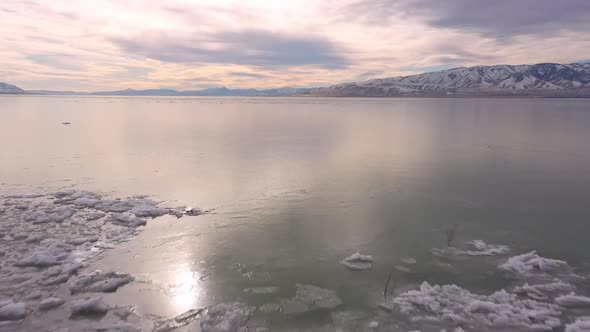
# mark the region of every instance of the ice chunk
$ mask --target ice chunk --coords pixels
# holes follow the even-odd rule
[[[40,299],[42,296],[41,290],[35,289],[30,292],[23,298],[26,300],[33,300]]]
[[[281,300],[280,305],[281,311],[285,314],[299,314],[307,312],[311,310],[310,307],[306,304],[299,301],[295,299],[285,299]]]
[[[9,300],[10,301],[2,301],[2,305],[0,307],[0,321],[10,321],[24,319],[26,316],[26,308],[27,310],[26,304],[21,302],[15,303]]]
[[[500,255],[508,252],[511,249],[505,245],[493,245],[487,244],[481,240],[475,240],[470,243],[475,247],[476,250],[467,250],[465,254],[472,256],[481,256]]]
[[[590,317],[582,317],[577,319],[574,323],[568,324],[567,324],[565,328],[565,332],[590,332]]]
[[[91,221],[99,219],[107,215],[103,212],[91,212],[86,215],[86,220]]]
[[[274,286],[269,286],[265,287],[261,287],[245,288],[243,291],[246,293],[256,294],[260,295],[265,294],[272,294],[278,292],[279,288]]]
[[[563,307],[579,308],[580,307],[590,307],[590,298],[582,296],[577,295],[573,292],[568,295],[566,295],[560,296],[555,299],[555,302],[559,305]]]
[[[130,282],[134,279],[131,275],[122,273],[96,271],[88,275],[79,276],[70,284],[70,290],[72,294],[83,292],[114,292],[120,287]]]
[[[102,301],[102,297],[94,297],[78,300],[72,301],[71,307],[72,315],[97,315],[104,314],[111,309],[110,307]]]
[[[146,218],[154,218],[165,215],[168,213],[168,209],[158,207],[154,205],[150,204],[139,204],[135,206],[129,211],[133,214],[138,217]]]
[[[112,215],[111,216],[110,221],[115,224],[128,227],[133,227],[133,228],[146,225],[146,220],[144,219],[139,218],[132,214],[128,213],[117,213]]]
[[[527,283],[514,289],[514,293],[525,296],[529,297],[531,299],[539,301],[546,301],[552,296],[565,293],[570,292],[574,290],[574,286],[557,279],[552,282],[541,284],[536,284],[530,285]]]
[[[335,291],[321,288],[313,285],[296,284],[297,290],[296,295],[296,299],[312,307],[315,307],[323,309],[331,309],[336,307],[342,304],[341,299],[337,295]]]
[[[15,266],[24,267],[28,266],[41,267],[46,267],[54,265],[58,265],[62,261],[69,256],[68,248],[65,246],[57,243],[49,246],[49,247],[39,250],[35,252],[31,255],[15,263]]]
[[[198,208],[188,207],[186,207],[183,212],[184,212],[185,215],[190,216],[198,216],[204,213],[204,211]]]
[[[372,268],[373,264],[373,260],[372,256],[368,255],[363,255],[357,252],[346,258],[340,262],[344,266],[349,269],[355,271],[367,270]]]
[[[402,272],[406,273],[410,273],[411,271],[411,269],[405,266],[401,265],[395,265],[394,268],[399,271]]]
[[[281,300],[280,306],[283,313],[288,314],[298,314],[313,310],[322,309],[332,309],[342,304],[341,300],[337,295],[335,291],[321,288],[313,285],[296,284],[297,291],[294,298],[286,299]]]
[[[40,213],[33,214],[24,219],[30,220],[33,224],[56,223],[60,223],[68,219],[74,215],[75,211],[68,207],[52,213],[46,214],[38,214]]]
[[[473,249],[464,249],[453,247],[437,248],[433,248],[431,251],[434,255],[443,257],[456,256],[488,256],[499,255],[507,253],[511,249],[505,245],[494,245],[488,244],[481,240],[475,240],[468,243]]]
[[[100,201],[100,199],[88,197],[82,197],[78,198],[73,201],[73,204],[79,207],[84,207],[88,208],[93,207],[99,203]]]
[[[40,302],[39,307],[42,310],[49,310],[60,306],[64,304],[65,303],[62,299],[55,297],[51,297],[45,299]]]
[[[403,258],[401,259],[402,263],[410,265],[416,264],[417,262],[417,260],[413,258]]]
[[[266,303],[258,307],[258,309],[259,311],[266,314],[273,313],[280,311],[281,309],[280,305],[275,303]]]
[[[416,321],[466,323],[490,327],[524,331],[535,330],[551,330],[561,325],[559,318],[561,314],[560,308],[553,304],[518,298],[515,294],[511,294],[503,290],[496,292],[491,295],[477,295],[455,285],[432,286],[425,281],[419,289],[406,292],[393,299],[393,303],[399,310],[403,314]]]
[[[209,307],[203,314],[201,318],[200,325],[202,332],[233,332],[242,331],[245,327],[249,317],[252,313],[252,310],[245,305],[240,303],[232,303],[230,304],[220,304]]]
[[[525,254],[511,257],[504,263],[499,266],[500,269],[511,273],[518,277],[525,278],[541,274],[552,274],[564,269],[569,269],[569,265],[564,261],[546,258],[537,255],[535,251]]]

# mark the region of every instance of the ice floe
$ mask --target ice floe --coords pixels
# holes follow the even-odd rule
[[[414,258],[402,258],[401,261],[402,263],[410,265],[413,265],[417,263],[417,260]]]
[[[128,274],[113,272],[94,271],[93,273],[76,277],[71,283],[69,288],[72,294],[83,292],[114,292],[120,287],[134,280],[133,277]]]
[[[16,303],[11,300],[4,301],[0,301],[0,321],[8,321],[24,319],[27,314],[27,307],[25,303],[21,302],[16,302]]]
[[[590,298],[583,296],[576,295],[576,294],[572,292],[571,294],[565,295],[560,296],[555,299],[555,302],[559,305],[563,307],[574,308],[579,308],[581,307],[590,308]]]
[[[104,314],[111,309],[108,305],[104,303],[102,297],[92,297],[89,298],[72,301],[70,308],[71,308],[72,315],[97,315]]]
[[[39,309],[44,310],[49,310],[60,306],[64,304],[65,302],[63,299],[55,297],[51,297],[43,300],[39,303]]]
[[[69,255],[70,248],[62,244],[54,243],[47,247],[43,247],[34,252],[29,256],[23,258],[15,263],[15,266],[24,267],[30,266],[37,267],[46,267],[60,264],[60,262],[64,261]]]
[[[470,248],[459,248],[451,246],[443,248],[433,248],[431,251],[434,255],[442,257],[457,256],[486,256],[501,255],[506,253],[510,251],[509,247],[505,245],[498,245],[488,244],[481,240],[475,240],[468,242]]]
[[[369,255],[363,255],[357,252],[342,260],[340,264],[351,270],[356,271],[368,270],[372,268],[373,264],[373,257]]]
[[[263,295],[272,294],[278,292],[279,288],[274,286],[268,286],[264,287],[259,287],[245,288],[243,291],[246,293],[254,294],[259,295]]]
[[[555,279],[551,282],[539,284],[530,284],[526,283],[522,286],[518,286],[514,289],[514,293],[519,295],[528,297],[531,299],[539,301],[547,301],[551,298],[566,293],[573,291],[576,288],[572,285],[564,282],[558,279]]]
[[[296,294],[294,298],[286,299],[281,300],[280,306],[283,313],[290,314],[296,314],[319,309],[332,309],[340,306],[343,302],[337,295],[335,291],[321,288],[313,285],[296,284]]]
[[[501,328],[508,328],[516,330],[546,330],[550,331],[554,328],[561,326],[560,316],[562,311],[557,305],[519,298],[514,294],[501,290],[490,295],[481,295],[475,294],[455,285],[432,286],[425,281],[418,290],[412,290],[401,294],[393,299],[391,304],[403,314],[408,316],[413,322],[424,321],[433,322],[463,324],[474,326]]]
[[[582,317],[577,319],[576,320],[576,321],[570,324],[567,324],[565,328],[565,332],[590,332],[590,317]]]
[[[504,263],[499,266],[499,268],[510,273],[515,276],[521,278],[528,278],[541,275],[553,275],[571,270],[567,262],[559,260],[546,258],[540,256],[534,251],[528,253],[512,257],[511,257]]]

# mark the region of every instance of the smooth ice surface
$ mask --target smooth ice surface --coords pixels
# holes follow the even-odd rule
[[[201,318],[200,325],[202,332],[231,332],[246,331],[246,322],[251,314],[252,310],[244,304],[240,303],[232,303],[226,304],[225,303],[210,307],[204,312]]]
[[[89,324],[90,329],[117,326],[114,308],[99,323],[84,317],[68,320],[71,300],[101,294],[109,305],[135,305],[137,315],[149,320],[167,319],[193,308],[205,308],[216,303],[240,301],[258,307],[294,297],[297,282],[334,290],[343,303],[341,307],[287,316],[269,304],[269,315],[257,310],[252,322],[268,322],[268,330],[316,330],[333,326],[332,311],[365,312],[360,332],[374,319],[382,330],[435,332],[455,330],[444,323],[412,322],[398,312],[382,312],[374,307],[427,281],[432,285],[454,284],[474,294],[488,296],[501,289],[532,301],[536,290],[538,302],[555,304],[555,297],[571,294],[590,296],[584,282],[570,279],[571,271],[583,276],[589,275],[590,250],[585,250],[590,227],[588,220],[590,116],[586,99],[448,99],[186,98],[98,98],[21,96],[0,98],[0,130],[7,139],[0,142],[0,195],[22,195],[17,198],[0,197],[0,298],[27,303],[28,315],[23,322],[7,322],[8,330],[43,331],[49,320],[57,329]],[[149,194],[159,207],[199,204],[216,208],[216,213],[200,218],[148,220],[147,227],[135,229],[110,222],[111,213],[132,213],[115,199],[147,199],[136,194]],[[112,293],[69,293],[70,280],[98,269],[129,273],[138,279]],[[525,277],[496,268],[510,257],[533,250],[548,258],[568,261],[570,269]],[[512,251],[501,255],[479,256],[461,255],[431,256],[430,249],[446,247],[445,225],[461,224],[452,245],[461,250],[479,251],[469,240],[480,239],[491,245],[509,245]],[[16,267],[14,263],[49,245],[47,238],[70,247],[72,253],[61,264],[47,267]],[[338,262],[357,250],[376,258],[371,271],[349,273]],[[586,313],[584,308],[559,307],[562,311],[560,331]],[[53,295],[66,300],[63,306],[40,314],[38,302]],[[243,289],[269,285],[281,287],[276,294],[260,295],[244,293]],[[61,222],[32,223],[61,212],[71,207],[75,214]],[[545,292],[538,285],[553,283],[555,277],[574,288]],[[410,274],[394,270],[386,297],[383,288],[391,269],[397,264],[411,268]],[[51,193],[79,188],[87,192],[55,199]],[[62,272],[71,259],[87,265],[74,272]],[[99,201],[114,200],[100,208],[121,210],[105,212],[90,206]],[[534,290],[522,295],[515,291],[526,283]],[[85,218],[95,211],[106,214],[93,221]],[[415,266],[401,262],[402,257],[417,258]],[[239,272],[230,267],[238,262],[249,267]],[[41,291],[42,298],[28,300],[35,289]],[[99,241],[81,243],[97,235]],[[467,331],[489,331],[462,327]]]

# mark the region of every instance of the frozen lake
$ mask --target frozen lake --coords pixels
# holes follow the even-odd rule
[[[462,329],[466,331],[564,330],[567,324],[585,325],[581,318],[590,314],[590,289],[586,279],[590,272],[590,101],[579,99],[350,99],[290,98],[154,98],[2,96],[0,102],[0,247],[0,321],[3,301],[26,304],[25,317],[0,322],[0,330],[14,331],[69,327],[76,329],[123,326],[152,330],[165,320],[192,309],[209,308],[180,323],[178,331],[208,329],[204,321],[217,319],[258,330],[432,331]],[[10,231],[16,223],[25,222],[21,211],[50,208],[55,192],[73,189],[99,194],[102,199],[143,195],[166,206],[190,206],[213,210],[209,214],[179,218],[168,214],[150,221],[132,240],[97,250],[67,282],[40,289],[40,297],[31,297],[14,288],[26,274],[29,279],[47,272],[47,266],[13,267],[44,242],[23,242],[27,238]],[[93,296],[98,292],[68,293],[74,278],[98,270],[119,272],[135,278],[113,292],[99,294],[110,309],[106,315],[71,316],[71,302]],[[358,272],[347,269],[340,261],[357,252],[373,257]],[[104,213],[104,225],[112,218],[109,207],[92,210],[72,205],[75,219],[83,213]],[[39,309],[39,302],[54,295],[67,303],[49,311]],[[75,223],[76,233],[101,238],[100,218],[91,231]],[[68,228],[59,223],[56,241],[68,236]],[[96,250],[91,243],[71,244],[72,248]],[[53,223],[37,223],[33,231],[40,232]],[[129,317],[114,311],[134,307]],[[447,235],[448,230],[456,229],[449,249]],[[44,197],[10,197],[41,193]],[[538,255],[518,256],[536,250]]]

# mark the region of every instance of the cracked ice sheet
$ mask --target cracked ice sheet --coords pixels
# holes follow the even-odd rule
[[[0,273],[0,302],[4,324],[12,324],[4,327],[15,330],[30,329],[42,326],[43,316],[56,311],[69,315],[74,301],[83,299],[83,294],[78,296],[72,293],[89,292],[111,292],[131,281],[132,276],[108,272],[92,273],[86,276],[75,277],[85,267],[87,259],[136,235],[140,226],[150,219],[166,214],[178,217],[185,215],[185,207],[167,208],[145,197],[135,197],[123,199],[115,199],[85,191],[69,190],[55,193],[0,196],[0,255],[2,262]],[[71,323],[65,315],[64,326]]]

